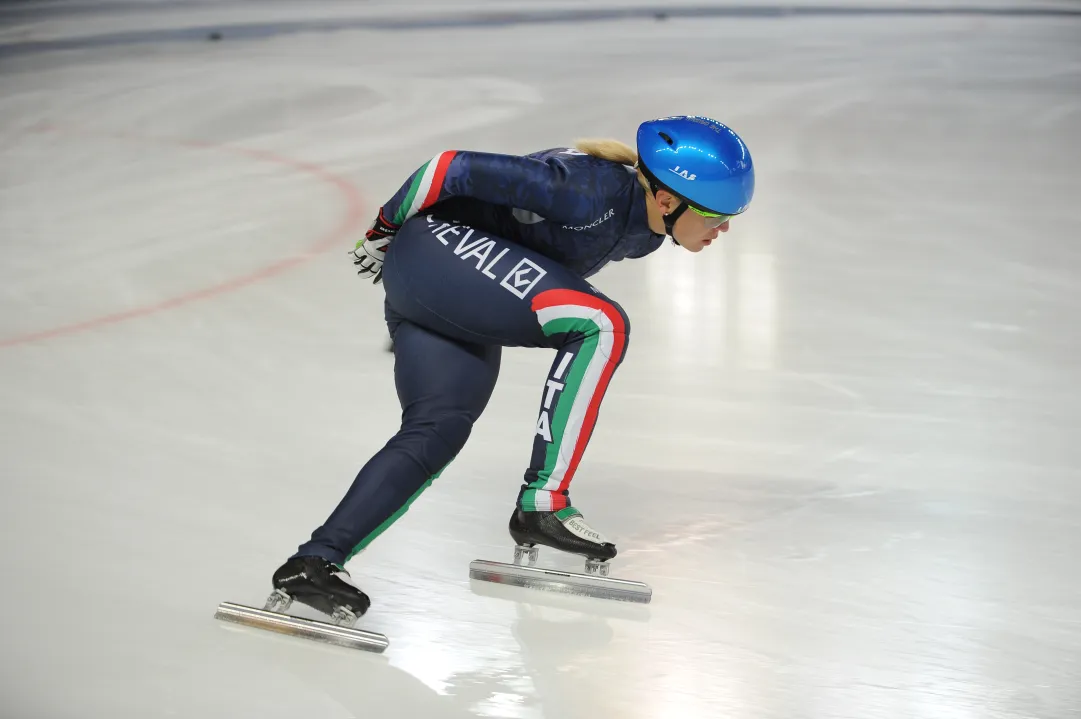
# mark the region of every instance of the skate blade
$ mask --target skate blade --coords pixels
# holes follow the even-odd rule
[[[223,621],[262,629],[343,647],[382,653],[389,645],[389,640],[385,635],[331,624],[228,602],[221,602],[215,614],[215,618]]]
[[[651,601],[652,589],[644,583],[594,575],[571,573],[552,569],[495,562],[484,560],[474,560],[470,565],[470,578],[482,581],[572,595],[628,602],[647,604]]]

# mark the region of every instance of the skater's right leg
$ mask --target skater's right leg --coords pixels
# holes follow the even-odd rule
[[[294,556],[317,556],[340,566],[370,543],[406,512],[411,504],[461,451],[492,393],[498,373],[501,347],[458,342],[400,318],[388,307],[395,351],[395,382],[402,409],[401,426],[397,433],[366,463],[333,513],[313,534],[311,540],[300,547]]]
[[[334,512],[273,576],[273,587],[326,614],[334,614],[342,606],[358,617],[369,608],[369,598],[351,583],[343,565],[395,522],[458,454],[491,395],[498,373],[501,348],[455,341],[400,318],[388,307],[388,320],[394,340],[396,386],[403,411],[400,430],[362,468]]]

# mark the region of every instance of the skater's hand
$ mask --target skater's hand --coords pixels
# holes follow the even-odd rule
[[[358,275],[363,278],[372,278],[374,284],[379,284],[382,280],[382,267],[386,250],[398,229],[397,227],[385,221],[381,209],[379,215],[364,236],[357,244],[354,250],[350,253],[353,257],[353,264],[358,267]]]
[[[382,280],[382,267],[386,249],[392,239],[391,238],[363,239],[359,241],[356,248],[350,253],[353,257],[353,263],[358,269],[358,275],[364,279],[372,278],[374,284],[379,284]]]

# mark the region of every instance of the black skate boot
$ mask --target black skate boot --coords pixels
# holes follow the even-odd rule
[[[273,574],[274,596],[278,597],[281,606],[267,609],[284,611],[294,599],[332,617],[335,623],[350,626],[370,608],[370,598],[351,583],[348,572],[342,568],[320,557],[304,556],[291,558]]]
[[[470,580],[573,595],[638,603],[649,603],[653,591],[644,583],[626,579],[609,577],[610,562],[617,554],[615,545],[587,525],[577,509],[567,507],[558,511],[531,512],[516,508],[509,521],[510,534],[515,543],[513,564],[478,559],[470,563]],[[580,574],[558,569],[537,566],[539,545],[585,557],[585,574]]]
[[[565,552],[582,555],[587,558],[587,572],[607,575],[607,565],[603,564],[617,555],[616,546],[587,525],[578,509],[570,507],[552,512],[526,512],[520,509],[515,510],[509,522],[509,530],[512,538],[516,543],[516,564],[525,555],[530,566],[535,563],[537,554],[536,545],[546,546]]]

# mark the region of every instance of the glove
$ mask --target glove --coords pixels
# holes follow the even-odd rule
[[[358,275],[363,278],[373,278],[373,284],[379,284],[382,280],[382,267],[386,249],[391,241],[391,237],[375,238],[366,238],[358,242],[356,248],[350,253],[353,257],[353,264],[358,267]]]
[[[395,225],[386,221],[381,207],[377,218],[350,254],[353,256],[353,263],[358,269],[358,275],[363,278],[373,278],[373,284],[379,284],[382,280],[382,267],[386,250],[399,228]]]

